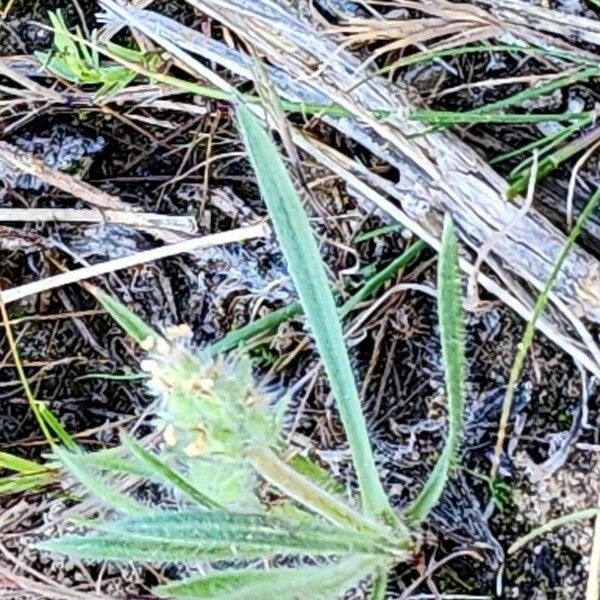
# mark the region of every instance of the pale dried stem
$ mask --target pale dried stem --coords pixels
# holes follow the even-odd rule
[[[136,253],[132,255],[108,261],[52,276],[45,279],[5,290],[0,292],[0,300],[5,303],[13,302],[32,295],[109,273],[184,253],[192,253],[209,247],[243,241],[267,236],[270,230],[264,223],[251,226],[191,239]]]
[[[145,212],[141,213],[129,211],[107,209],[102,211],[97,209],[27,208],[0,208],[0,223],[29,222],[43,222],[50,221],[60,223],[108,223],[122,225],[142,229],[147,228],[147,223],[152,223],[155,228],[171,230],[190,235],[196,233],[197,229],[195,218],[190,216],[165,215]]]
[[[182,233],[157,227],[156,220],[148,219],[135,207],[129,205],[116,196],[109,194],[75,178],[71,175],[49,167],[41,160],[29,153],[25,152],[6,142],[0,140],[0,169],[15,171],[33,176],[46,183],[82,200],[88,204],[101,210],[116,211],[123,213],[129,213],[129,224],[135,223],[137,228],[145,231],[157,238],[167,242],[173,242],[180,241],[186,237]]]

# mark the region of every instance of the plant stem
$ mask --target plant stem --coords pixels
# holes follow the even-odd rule
[[[510,373],[503,404],[493,458],[490,476],[492,480],[496,477],[506,437],[506,432],[511,412],[515,390],[526,358],[534,337],[537,322],[547,305],[551,291],[566,258],[589,219],[600,204],[600,188],[598,188],[587,203],[562,247],[551,272],[533,307],[532,315],[526,327],[521,341],[517,347],[517,352]]]
[[[267,447],[253,446],[247,449],[246,458],[260,475],[291,498],[339,526],[369,533],[373,533],[389,540],[392,531],[354,509],[301,475],[278,456],[274,451]],[[394,546],[405,550],[411,546],[410,534],[406,526],[401,524],[394,536]],[[401,541],[396,541],[399,536]]]

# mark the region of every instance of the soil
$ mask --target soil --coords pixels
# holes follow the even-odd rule
[[[584,599],[593,523],[570,524],[538,539],[513,556],[505,555],[511,543],[549,519],[598,504],[600,468],[597,383],[549,340],[538,333],[518,388],[510,424],[510,444],[499,469],[505,486],[493,496],[486,481],[508,374],[524,327],[519,317],[490,298],[467,317],[468,392],[461,464],[424,531],[422,547],[414,561],[393,573],[386,598],[403,598],[412,584],[412,597],[470,597]],[[153,121],[138,122],[96,109],[47,108],[4,133],[6,127],[25,114],[0,116],[2,138],[145,210],[195,217],[200,235],[255,222],[266,216],[227,105],[210,102],[205,116],[147,111]],[[444,386],[434,298],[418,290],[393,293],[365,302],[344,322],[347,339],[381,473],[396,507],[401,508],[418,493],[440,451],[446,429]],[[137,374],[140,352],[84,290],[72,285],[8,306],[24,367],[34,393],[89,450],[117,444],[119,428],[138,423],[147,432],[146,411],[153,399],[139,379],[108,379],[102,376]],[[113,274],[97,282],[157,328],[187,322],[200,348],[223,337],[228,331],[297,299],[274,239],[236,244],[157,262]],[[55,489],[0,498],[0,599],[67,597],[70,592],[108,598],[151,599],[150,587],[179,571],[173,566],[146,568],[111,564],[100,567],[33,551],[30,543],[64,530],[70,503]],[[143,233],[107,224],[91,226],[45,223],[0,227],[0,284],[7,289],[57,273],[54,258],[72,268],[80,259],[95,263],[156,245],[154,240]],[[342,184],[308,161],[305,176],[314,187],[309,207],[333,281],[344,297],[408,246],[410,237],[400,230],[358,244],[354,238],[385,223],[356,206]],[[313,448],[313,454],[350,487],[355,486],[342,430],[324,377],[317,369],[290,406],[287,425],[295,442]],[[0,450],[42,461],[47,449],[27,403],[2,330],[0,334]],[[300,320],[294,320],[249,348],[258,374],[285,390],[317,366],[317,357]],[[16,0],[0,28],[0,49],[3,56],[32,52],[50,45],[50,36],[31,21],[46,22],[45,4]],[[409,70],[403,77],[417,88],[450,87],[468,81],[518,74],[529,67],[500,61],[490,67],[478,54],[452,62],[460,76],[454,79],[438,66]],[[5,176],[0,198],[1,207],[85,207],[83,203],[29,178]],[[465,138],[489,158],[532,139],[532,128],[486,126],[463,130]],[[555,209],[566,188],[573,160],[545,181],[541,205],[563,227],[564,220]],[[435,255],[428,250],[398,276],[404,282],[435,287]],[[587,108],[600,101],[598,85],[574,85],[555,99],[560,111],[569,98],[580,98]],[[431,107],[461,109],[489,101],[494,88],[485,97],[467,93],[457,99],[431,98]],[[198,19],[187,4],[163,1],[152,7],[189,25]],[[586,200],[585,188],[600,184],[597,158],[587,165],[576,208]],[[55,1],[52,8],[63,7],[69,23],[78,22],[77,2]],[[80,8],[92,28],[95,4],[79,0]],[[563,10],[591,12],[579,2],[556,2]],[[215,159],[208,168],[190,169],[209,158]],[[171,502],[162,490],[150,490],[165,502]],[[598,235],[585,240],[593,253]],[[357,589],[349,597],[363,597]]]

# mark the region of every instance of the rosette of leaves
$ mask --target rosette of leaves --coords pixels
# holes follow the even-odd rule
[[[463,324],[456,239],[450,219],[446,219],[438,275],[438,309],[449,406],[448,440],[420,495],[401,515],[394,511],[380,481],[329,282],[306,213],[273,141],[250,110],[240,102],[237,108],[238,122],[265,201],[316,346],[326,371],[348,440],[359,485],[360,501],[340,495],[330,476],[311,462],[287,461],[277,413],[269,394],[255,384],[249,363],[195,350],[181,335],[157,333],[117,301],[99,292],[98,299],[115,319],[149,354],[142,364],[157,399],[156,424],[163,442],[157,454],[125,435],[122,448],[99,455],[56,449],[56,454],[72,477],[110,508],[116,517],[86,523],[90,530],[84,535],[64,537],[39,544],[41,548],[89,559],[192,563],[287,556],[292,567],[220,568],[204,576],[170,583],[155,590],[159,596],[206,598],[338,598],[346,589],[367,578],[372,581],[372,598],[384,598],[389,567],[411,555],[420,524],[438,501],[455,464],[460,438],[463,395]],[[177,509],[166,510],[144,504],[116,487],[114,473],[136,474],[139,481],[160,481],[177,491],[181,499]],[[261,501],[258,484],[268,485],[280,498],[276,510]],[[306,567],[293,558],[309,557],[318,564]]]

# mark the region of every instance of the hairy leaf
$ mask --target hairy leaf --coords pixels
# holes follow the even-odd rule
[[[260,570],[235,570],[217,573],[191,580],[168,584],[157,588],[153,591],[162,597],[185,598],[217,598],[221,600],[255,600],[259,598],[276,598],[280,600],[295,600],[299,598],[309,598],[313,600],[336,600],[350,587],[369,575],[377,564],[371,559],[352,557],[333,563],[318,567],[280,568]]]
[[[195,562],[202,559],[215,560],[220,559],[258,556],[262,557],[280,553],[324,555],[356,553],[373,555],[386,553],[379,541],[370,536],[327,526],[316,520],[309,522],[305,520],[296,524],[267,516],[219,511],[195,512],[162,511],[140,518],[132,518],[94,524],[101,533],[96,535],[67,537],[42,543],[39,547],[45,549],[87,558],[121,560]]]
[[[187,482],[184,478],[145,449],[133,438],[127,434],[123,434],[122,438],[126,446],[137,459],[157,474],[159,478],[170,484],[184,494],[188,498],[206,508],[219,508],[218,504],[195,487]]]
[[[274,143],[264,130],[255,116],[239,101],[237,108],[238,123],[265,202],[299,296],[318,350],[323,361],[351,449],[365,508],[373,514],[391,513],[387,497],[380,482],[371,449],[367,427],[362,411],[354,377],[344,343],[341,326],[325,270],[314,235],[298,194]]]
[[[71,452],[56,448],[54,452],[64,465],[69,473],[91,493],[108,506],[114,509],[122,512],[134,514],[147,513],[149,509],[133,500],[127,496],[114,489],[101,478],[96,475],[93,470],[80,460],[80,455]]]
[[[458,262],[458,246],[453,224],[450,217],[446,216],[442,237],[442,245],[439,258],[438,275],[438,313],[448,406],[448,433],[446,442],[442,452],[424,487],[407,512],[410,519],[417,523],[423,520],[438,501],[451,474],[459,447],[462,431],[462,417],[464,402],[464,382],[465,364],[464,341],[464,317],[462,305],[462,294]]]

